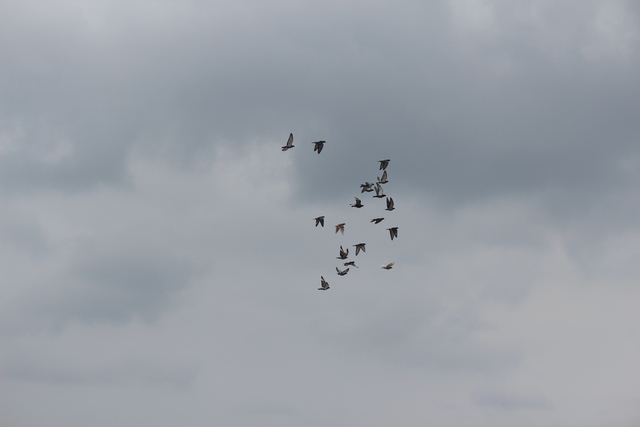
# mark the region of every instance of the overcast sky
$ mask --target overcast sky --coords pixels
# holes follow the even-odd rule
[[[409,1],[6,0],[0,10],[0,377],[0,424],[15,427],[78,427],[269,426],[634,427],[640,423],[640,5],[633,0],[455,0]],[[360,184],[380,176],[378,160],[391,159],[384,191],[395,200],[396,210],[384,211],[385,201],[360,192]],[[356,264],[345,277],[335,274],[341,244]],[[366,242],[366,252],[354,257],[355,243]],[[320,275],[330,283],[330,290],[319,293]],[[292,131],[295,148],[280,151]],[[310,142],[327,140],[319,156]],[[386,228],[399,226],[398,238],[392,241]],[[363,209],[350,208],[355,196],[362,198]],[[313,226],[318,215],[325,215],[325,228]],[[346,222],[344,235],[334,233],[335,224]]]

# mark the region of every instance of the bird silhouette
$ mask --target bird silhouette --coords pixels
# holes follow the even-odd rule
[[[394,202],[392,198],[387,197],[386,202],[387,206],[388,207],[384,210],[391,211],[395,209],[394,204]]]
[[[392,262],[390,263],[382,266],[383,269],[390,270],[393,266],[396,263]]]
[[[389,230],[390,234],[391,240],[398,237],[398,227],[393,227],[386,229]]]
[[[358,243],[360,244],[352,245],[356,247],[356,256],[358,255],[360,251],[365,252],[366,252],[365,247],[365,243]]]
[[[286,151],[289,149],[294,147],[293,142],[293,135],[291,132],[287,142],[285,146],[282,147],[282,151]]]
[[[354,198],[356,202],[357,203],[349,205],[352,207],[359,208],[363,207],[364,205],[362,204],[360,199],[356,197],[354,197]]]
[[[335,233],[337,234],[339,230],[344,236],[344,231],[345,223],[340,223],[335,226]]]
[[[339,257],[335,257],[338,259],[339,259],[343,260],[348,258],[348,254],[349,252],[348,247],[346,251],[345,250],[344,251],[342,246],[340,246],[340,248]]]
[[[346,269],[341,271],[342,270],[340,270],[336,267],[337,274],[341,276],[342,276],[346,275],[349,271],[349,268]]]
[[[376,185],[375,189],[376,195],[372,196],[375,198],[382,198],[386,197],[386,196],[383,191],[382,186],[379,184],[381,183],[376,183]]]
[[[382,177],[378,177],[377,179],[379,184],[385,184],[388,182],[388,178],[387,171],[385,170],[382,175]]]
[[[379,218],[375,218],[370,221],[371,222],[376,223],[374,224],[378,224],[383,220],[385,219],[382,217]]]
[[[316,221],[315,225],[316,227],[320,224],[323,228],[324,226],[324,216],[320,216],[313,219]]]
[[[374,191],[373,187],[374,185],[374,183],[366,182],[365,183],[360,185],[361,189],[362,187],[361,193]]]
[[[390,161],[390,159],[386,159],[384,160],[380,160],[380,170],[385,170],[388,165]]]
[[[323,277],[322,275],[321,277],[321,287],[317,289],[320,290],[326,290],[330,289],[329,284]]]
[[[322,150],[326,141],[317,141],[311,143],[315,144],[314,149],[315,152],[316,150],[319,155]]]
[[[346,262],[345,261],[344,266],[353,266],[357,268],[359,268],[355,265],[355,261],[348,261],[350,262]]]

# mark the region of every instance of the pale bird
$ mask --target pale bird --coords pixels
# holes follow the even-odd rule
[[[393,262],[390,263],[386,265],[383,265],[382,268],[388,270],[392,269],[392,268],[395,263]]]
[[[330,289],[329,284],[323,277],[322,275],[321,278],[321,288],[318,288],[318,290],[326,290]]]
[[[291,132],[287,142],[285,146],[282,147],[282,151],[286,151],[289,149],[294,147],[293,142],[293,135]]]

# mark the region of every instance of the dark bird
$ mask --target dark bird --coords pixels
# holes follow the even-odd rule
[[[348,251],[348,248],[345,252],[345,249],[344,251],[341,245],[340,248],[339,257],[335,257],[338,259],[339,259],[343,260],[348,258],[349,249]]]
[[[320,224],[323,228],[324,226],[324,216],[320,216],[313,219],[316,221],[315,225],[316,227]]]
[[[345,223],[341,223],[337,225],[336,224],[335,234],[336,232],[336,235],[339,230],[344,236],[344,231]]]
[[[374,191],[373,187],[374,185],[374,183],[366,182],[365,183],[360,185],[361,189],[362,187],[361,193]]]
[[[357,268],[359,268],[355,265],[355,261],[349,261],[351,262],[346,262],[345,261],[344,266],[353,266]]]
[[[326,141],[317,141],[311,143],[315,144],[314,149],[314,151],[317,151],[319,155],[322,150]]]
[[[375,218],[370,221],[371,222],[375,222],[373,223],[378,224],[383,220],[385,219],[381,217],[382,218]]]
[[[322,275],[321,278],[321,288],[318,288],[318,290],[326,290],[330,289],[329,284],[323,277]]]
[[[352,207],[359,208],[363,207],[364,205],[362,204],[360,199],[356,197],[354,197],[354,198],[356,202],[357,203],[349,205]]]
[[[342,270],[339,270],[336,266],[337,273],[338,275],[343,276],[347,274],[349,270],[349,268],[346,269],[341,271]]]
[[[379,184],[385,184],[388,182],[388,178],[387,171],[385,170],[382,175],[382,177],[378,177],[377,179]]]
[[[358,243],[360,244],[352,245],[356,247],[356,256],[358,255],[360,251],[365,252],[366,252],[365,247],[365,243]]]
[[[391,240],[398,237],[398,227],[391,227],[391,228],[386,229],[390,231],[390,234]]]
[[[386,265],[383,265],[382,268],[388,270],[392,269],[392,268],[395,263],[393,262],[390,263]]]
[[[386,200],[387,207],[385,210],[391,211],[395,209],[394,207],[394,203],[393,199],[388,197]]]
[[[380,163],[380,170],[385,170],[388,165],[390,161],[390,159],[387,159],[379,161]]]
[[[294,147],[293,142],[293,135],[291,132],[287,142],[285,146],[282,147],[282,151],[286,151],[289,149]]]
[[[380,183],[376,183],[375,192],[376,190],[376,195],[372,196],[376,198],[382,198],[386,197],[386,196],[383,191],[382,186],[381,187]]]

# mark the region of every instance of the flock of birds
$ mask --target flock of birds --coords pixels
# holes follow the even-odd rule
[[[393,198],[385,196],[382,185],[388,183],[388,174],[386,169],[391,159],[380,160],[379,170],[383,171],[375,183],[369,182],[360,185],[361,193],[375,192],[374,198],[386,198],[386,211],[393,211],[395,208]],[[344,277],[349,271],[351,267],[357,267],[354,261],[346,261],[349,256],[349,248],[345,249],[340,245],[339,252],[339,256],[335,258],[343,261],[344,271],[336,267],[337,274]],[[355,248],[355,257],[361,252],[366,252],[366,243],[360,243],[353,245]],[[291,132],[286,144],[282,147],[282,151],[286,151],[294,147],[293,143],[294,139]],[[314,141],[314,152],[320,154],[324,147],[325,141]],[[398,227],[395,226],[385,229],[388,230],[392,241],[398,237]],[[339,232],[344,235],[346,223],[340,223],[335,226],[335,235]],[[316,227],[325,225],[325,216],[319,216],[314,219]],[[329,283],[321,275],[321,286],[318,290],[326,290],[330,289]],[[354,208],[361,208],[364,206],[360,198],[354,197],[355,203],[349,205]],[[371,219],[371,223],[378,224],[384,220],[384,216]],[[391,262],[382,266],[382,269],[388,270],[392,269],[395,263]]]

